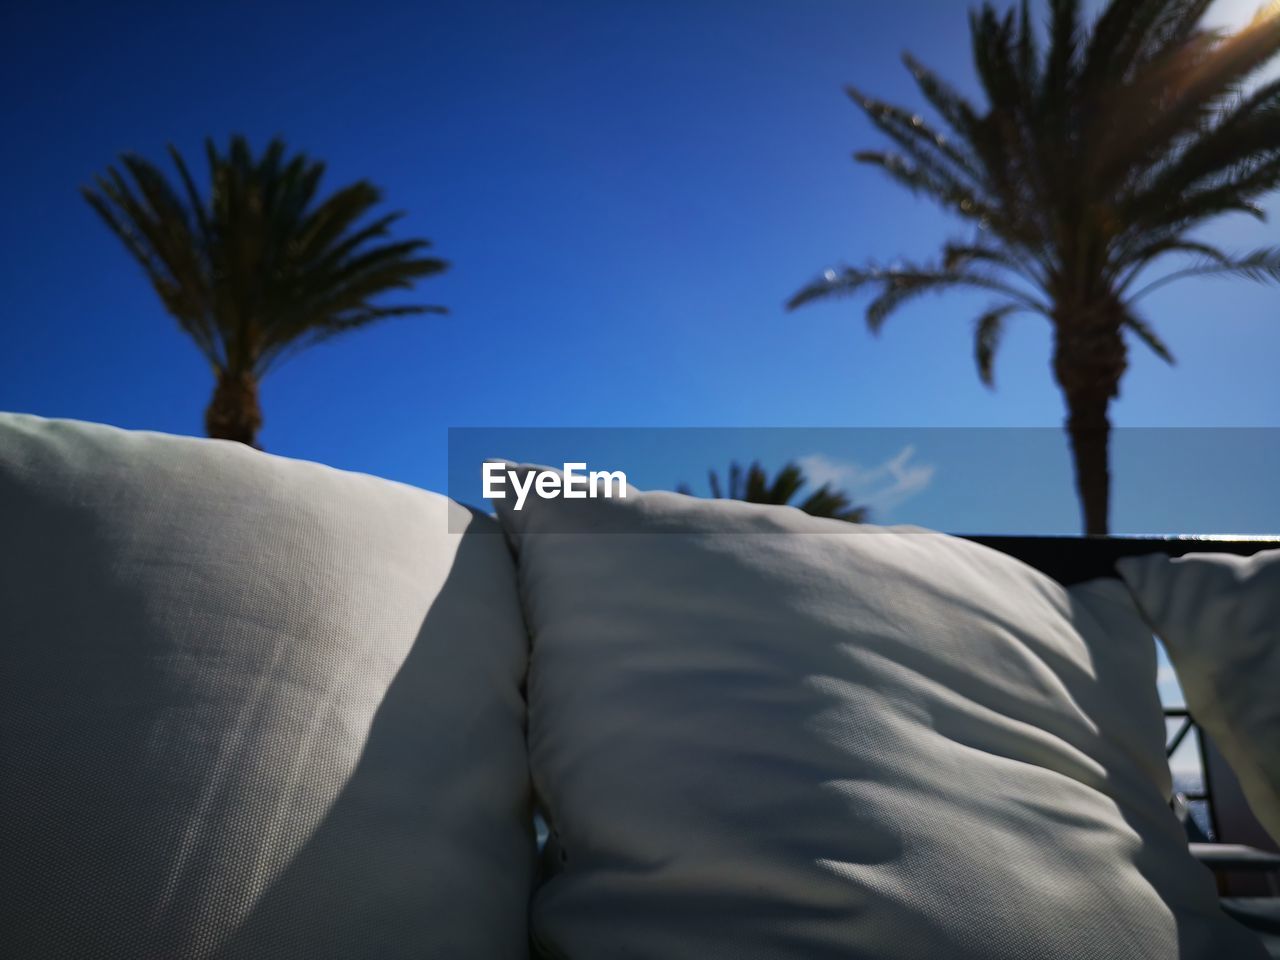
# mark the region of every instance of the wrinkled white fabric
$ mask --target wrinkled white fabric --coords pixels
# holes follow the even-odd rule
[[[539,500],[495,504],[518,554],[519,581],[532,641],[529,687],[530,765],[552,827],[552,873],[534,896],[534,938],[553,955],[571,958],[980,958],[990,960],[1262,957],[1256,938],[1221,914],[1209,874],[1193,860],[1166,799],[1170,790],[1152,636],[1117,580],[1067,590],[1007,555],[961,540],[911,529],[859,527],[809,517],[796,510],[630,490],[624,500]]]
[[[527,953],[526,912],[534,857],[521,689],[528,655],[511,558],[494,521],[470,516],[443,497],[382,480],[274,457],[237,445],[6,414],[0,417],[0,954],[16,958],[334,958],[521,957]]]
[[[1214,740],[1237,775],[1251,809],[1270,835],[1280,843],[1280,548],[1245,557],[1223,554],[1193,554],[1174,560],[1162,554],[1121,560],[1116,565],[1152,626],[1164,642],[1192,714]]]

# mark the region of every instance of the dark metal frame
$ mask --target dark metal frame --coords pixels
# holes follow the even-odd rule
[[[1170,758],[1194,728],[1197,732],[1197,751],[1201,774],[1202,791],[1183,792],[1183,797],[1189,802],[1205,802],[1207,811],[1210,829],[1214,840],[1221,836],[1217,816],[1216,808],[1213,801],[1210,769],[1203,740],[1196,722],[1186,707],[1165,707],[1164,712],[1165,720],[1178,718],[1182,721],[1175,731],[1173,737],[1166,742],[1166,759]]]
[[[1006,536],[962,535],[963,537],[1016,557],[1067,586],[1095,578],[1117,576],[1114,565],[1119,558],[1157,553],[1178,556],[1194,553],[1229,553],[1239,555],[1250,555],[1263,550],[1280,548],[1280,536],[1231,537],[1227,536],[1117,536],[1095,537],[1071,536]]]

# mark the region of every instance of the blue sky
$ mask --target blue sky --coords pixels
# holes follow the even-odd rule
[[[11,188],[0,223],[0,287],[4,292],[0,408],[181,433],[200,433],[212,375],[161,308],[137,267],[76,192],[125,149],[159,160],[168,141],[197,161],[203,137],[243,132],[260,144],[274,134],[329,163],[329,187],[365,176],[385,188],[389,206],[408,211],[401,232],[431,238],[453,270],[419,288],[420,300],[448,305],[450,316],[393,321],[298,356],[263,386],[266,449],[444,489],[448,427],[1058,427],[1063,407],[1048,375],[1048,331],[1040,320],[1017,321],[998,358],[996,393],[980,386],[972,365],[971,327],[985,301],[958,296],[925,301],[894,318],[878,339],[866,333],[857,301],[783,312],[782,301],[826,265],[929,253],[950,233],[938,213],[850,162],[850,152],[880,142],[840,91],[845,82],[907,105],[921,103],[897,57],[905,48],[969,89],[965,6],[956,0],[636,3],[596,2],[456,4],[9,4],[0,16],[0,71],[5,97],[0,168]],[[1180,359],[1172,370],[1138,347],[1114,420],[1123,427],[1280,427],[1280,290],[1213,280],[1166,289],[1147,310]],[[1183,467],[1135,448],[1118,462],[1116,529],[1144,530],[1179,509],[1183,530],[1280,530],[1271,487],[1280,446],[1259,430],[1236,442],[1255,454],[1243,471],[1189,442]],[[843,450],[836,470],[882,471],[914,443],[913,465],[932,470],[929,484],[883,517],[964,529],[1073,530],[1076,522],[1068,476],[1047,472],[1039,500],[1011,481],[1019,506],[1001,516],[970,508],[992,472],[963,475],[963,446],[892,436],[873,450]],[[783,444],[767,450],[696,449],[677,464],[669,454],[633,469],[695,481],[730,458],[835,457],[833,452]],[[1278,242],[1275,226],[1244,220],[1224,222],[1208,235],[1241,250]],[[1214,9],[1218,20],[1239,24],[1255,4],[1230,0]],[[1046,453],[1036,470],[1066,469],[1062,450]]]

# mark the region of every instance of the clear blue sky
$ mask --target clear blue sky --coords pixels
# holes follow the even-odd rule
[[[971,326],[984,301],[958,296],[925,301],[894,318],[878,340],[866,334],[857,301],[783,313],[784,299],[831,262],[930,254],[950,230],[937,212],[851,163],[850,151],[880,142],[840,91],[845,82],[908,105],[921,103],[897,57],[905,48],[969,89],[965,5],[957,0],[645,3],[583,2],[284,4],[8,4],[0,16],[0,80],[5,90],[0,168],[9,189],[0,223],[1,408],[181,433],[200,433],[212,375],[164,312],[138,269],[76,191],[125,149],[159,160],[170,141],[197,162],[203,136],[245,132],[258,145],[274,134],[329,163],[329,187],[365,176],[384,188],[391,207],[407,210],[402,232],[431,238],[453,270],[419,288],[420,299],[449,306],[450,316],[391,321],[295,358],[264,384],[266,449],[442,489],[449,426],[1057,427],[1063,412],[1048,372],[1048,329],[1033,318],[1017,322],[998,359],[996,393],[981,387],[972,368]],[[1149,301],[1149,312],[1181,361],[1172,371],[1139,347],[1114,419],[1122,426],[1280,427],[1280,290],[1216,281],[1170,288]],[[1154,522],[1140,508],[1154,497],[1185,505],[1188,529],[1280,529],[1273,491],[1278,444],[1257,432],[1246,446],[1270,445],[1237,489],[1221,494],[1229,467],[1197,452],[1177,478],[1137,452],[1121,465],[1115,527],[1146,530]],[[943,448],[916,443],[915,463],[935,470],[920,513],[954,529],[998,523],[965,508],[983,478],[963,479]],[[1068,476],[1042,501],[1008,515],[1020,529],[1072,530],[1076,523]],[[831,451],[714,448],[678,465],[694,481],[729,456],[804,456]],[[1240,249],[1280,242],[1275,226],[1243,220],[1224,223],[1212,236]],[[894,451],[846,452],[867,471],[891,462]],[[1239,23],[1253,3],[1227,0],[1216,16]],[[885,512],[886,519],[915,520],[908,501]]]

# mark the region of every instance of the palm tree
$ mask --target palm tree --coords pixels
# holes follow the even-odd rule
[[[714,470],[709,471],[709,480],[713,498],[738,500],[760,504],[787,505],[807,481],[802,469],[794,463],[784,464],[771,483],[764,468],[756,461],[744,472],[738,462],[731,462],[727,475],[728,491],[724,493],[718,476]],[[832,518],[854,523],[866,522],[870,512],[866,507],[855,506],[845,493],[830,488],[829,484],[824,484],[797,505],[800,510],[812,516]],[[677,486],[678,492],[692,496],[692,490],[685,484]]]
[[[1206,30],[1199,24],[1210,0],[1113,0],[1086,33],[1079,0],[1052,0],[1044,51],[1024,0],[1018,13],[999,14],[989,2],[970,15],[974,62],[988,106],[977,108],[908,54],[904,63],[945,126],[946,134],[917,114],[848,89],[848,94],[897,149],[854,154],[910,190],[930,198],[973,231],[945,244],[937,261],[881,268],[873,264],[829,270],[790,299],[788,308],[869,288],[876,292],[865,318],[874,333],[896,309],[924,294],[962,287],[989,292],[996,299],[976,321],[976,360],[981,380],[993,387],[993,360],[1008,318],[1020,312],[1039,314],[1050,322],[1054,336],[1052,370],[1063,396],[1086,534],[1105,534],[1108,528],[1110,406],[1128,366],[1126,337],[1134,337],[1172,364],[1172,353],[1137,308],[1145,294],[1184,277],[1216,275],[1280,281],[1280,247],[1234,256],[1191,237],[1191,231],[1217,215],[1238,211],[1263,217],[1257,201],[1280,183],[1280,82],[1268,82],[1247,93],[1243,84],[1280,50],[1280,18],[1275,5],[1234,36]],[[1167,255],[1182,258],[1169,272],[1152,280],[1147,268]]]
[[[182,184],[177,190],[156,167],[132,153],[119,157],[123,173],[112,166],[81,192],[142,266],[163,304],[211,364],[217,382],[204,419],[208,436],[255,444],[262,421],[257,385],[270,369],[302,348],[383,318],[445,310],[440,307],[373,304],[373,298],[391,289],[409,289],[415,280],[442,272],[447,262],[420,254],[430,245],[424,240],[383,241],[399,214],[386,214],[360,225],[360,221],[382,199],[379,190],[367,181],[354,182],[321,200],[316,196],[325,166],[299,153],[287,158],[285,144],[274,139],[256,160],[243,136],[234,136],[225,155],[205,141],[212,190],[202,198],[178,150],[168,147]]]

